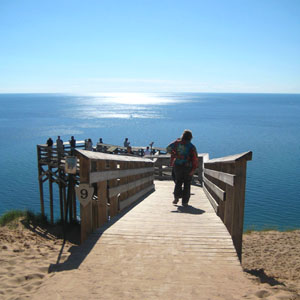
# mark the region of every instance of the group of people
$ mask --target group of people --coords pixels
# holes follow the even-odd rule
[[[155,142],[152,142],[148,145],[150,146],[147,146],[145,150],[143,149],[140,150],[141,153],[140,154],[141,156],[152,155],[153,153],[152,147],[154,143]],[[125,151],[129,154],[133,154],[132,149],[130,145],[130,143],[128,139],[129,138],[125,138],[124,142],[123,144],[125,148],[126,146],[127,151]],[[150,148],[151,146],[151,150]]]
[[[58,150],[58,155],[62,155],[64,151],[64,143],[60,136],[58,136],[56,142],[57,152]],[[71,136],[71,140],[70,138],[69,142],[71,150],[71,153],[72,155],[76,146],[76,141],[74,137],[75,136]],[[46,143],[49,148],[52,148],[53,144],[53,141],[51,137],[49,137]]]
[[[191,142],[192,138],[193,138],[191,130],[184,130],[182,136],[171,143],[167,147],[167,152],[171,154],[170,164],[173,168],[174,179],[175,183],[174,192],[174,197],[173,204],[177,204],[182,197],[182,205],[187,207],[190,197],[190,189],[192,177],[194,173],[198,166],[198,156],[196,148]],[[58,135],[56,142],[57,149],[58,151],[58,155],[62,155],[64,151],[64,144],[62,139]],[[71,151],[71,155],[74,154],[74,150],[76,146],[76,141],[73,135],[69,141]],[[127,148],[127,154],[133,154],[128,138],[125,138],[123,145]],[[148,145],[145,151],[144,149],[141,156],[148,155],[152,155],[152,150],[153,142],[150,144],[151,148]],[[90,138],[86,140],[86,150],[93,150],[92,140]],[[47,146],[51,149],[53,145],[53,141],[50,137],[47,141]],[[103,144],[102,138],[100,138],[98,143]]]

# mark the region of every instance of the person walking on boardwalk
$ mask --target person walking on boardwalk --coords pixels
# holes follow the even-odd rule
[[[187,207],[190,197],[190,189],[192,177],[195,171],[198,166],[198,156],[196,148],[191,142],[192,138],[192,132],[189,130],[184,130],[182,136],[167,146],[167,152],[171,154],[171,160],[170,165],[174,167],[175,178],[174,199],[173,204],[177,204],[181,196],[182,198],[182,205]]]

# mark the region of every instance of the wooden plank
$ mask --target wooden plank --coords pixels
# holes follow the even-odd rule
[[[86,150],[76,150],[76,153],[78,153],[86,158],[90,159],[101,160],[121,161],[125,161],[136,162],[144,161],[146,162],[153,163],[153,161],[151,159],[134,156],[120,155],[111,154],[99,152],[90,151]]]
[[[248,151],[242,153],[228,156],[214,159],[208,160],[210,161],[205,162],[205,166],[211,164],[213,164],[219,162],[226,163],[230,163],[242,160],[251,160],[252,158],[252,151]]]
[[[226,199],[226,193],[216,185],[209,180],[208,180],[204,175],[203,180],[206,186],[208,186],[216,195],[221,201],[225,201]]]
[[[92,219],[92,202],[91,202],[84,207],[80,203],[80,209],[81,227],[81,242],[85,241],[90,233],[92,232],[92,226],[93,228]]]
[[[203,190],[205,193],[212,206],[216,213],[217,215],[218,213],[218,205],[217,203],[213,197],[206,188],[204,185]]]
[[[120,202],[120,210],[122,210],[129,206],[130,205],[135,202],[144,195],[152,190],[154,190],[154,185],[150,186],[149,186],[143,190],[128,198],[127,199]]]
[[[110,197],[116,196],[118,194],[129,190],[137,186],[139,186],[143,184],[153,180],[154,176],[152,175],[148,177],[147,177],[131,182],[127,184],[125,184],[111,188],[110,189]]]
[[[102,181],[120,178],[125,177],[132,176],[145,173],[152,172],[154,173],[154,167],[148,167],[146,168],[142,168],[122,170],[103,171],[90,173],[90,184]]]
[[[235,181],[235,175],[222,172],[218,171],[216,171],[205,168],[204,170],[204,174],[206,174],[210,176],[228,184],[232,186],[234,185]]]

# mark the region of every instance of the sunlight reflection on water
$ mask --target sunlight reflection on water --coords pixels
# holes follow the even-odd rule
[[[185,102],[185,100],[180,100],[176,99],[176,100],[169,97],[164,97],[161,95],[156,94],[134,93],[100,93],[96,94],[90,94],[90,96],[94,97],[94,101],[98,101],[99,100],[103,103],[115,103],[129,105],[163,105],[178,102]]]
[[[156,94],[128,93],[99,93],[95,94],[90,94],[86,97],[77,97],[77,107],[74,112],[74,117],[82,119],[108,119],[106,118],[131,119],[135,118],[144,119],[162,119],[164,117],[159,106],[174,103],[188,102],[187,100],[169,97],[168,95],[163,96]]]

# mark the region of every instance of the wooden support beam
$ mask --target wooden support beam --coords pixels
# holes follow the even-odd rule
[[[38,171],[39,188],[40,196],[40,201],[41,213],[43,217],[45,215],[44,206],[44,199],[43,186],[43,182],[42,178],[44,170],[43,169],[40,163],[41,157],[41,152],[39,146],[37,146],[37,153]]]
[[[49,171],[50,171],[48,176],[49,176],[48,180],[49,184],[49,195],[50,211],[50,218],[51,224],[54,224],[54,217],[53,200],[53,188],[51,172],[51,168],[49,165]]]
[[[231,233],[234,245],[238,255],[241,262],[242,258],[242,237],[243,231],[244,213],[245,197],[246,175],[246,171],[247,161],[243,160],[236,163],[236,173],[237,177],[235,187],[234,193],[233,208],[233,213],[232,217],[233,219],[231,229]]]
[[[106,223],[108,219],[107,197],[107,182],[106,180],[97,183],[97,192],[98,202],[97,200],[98,206],[98,216],[97,227],[99,227]],[[106,161],[97,161],[97,170],[105,170],[108,166],[106,165]]]
[[[92,224],[93,226],[92,219],[92,201],[91,201],[85,206],[84,207],[81,203],[80,205],[80,209],[81,229],[81,242],[85,241],[88,236],[92,231],[93,229]],[[80,183],[89,183],[90,163],[88,159],[82,156],[79,156],[80,162]]]
[[[110,205],[109,208],[109,216],[111,217],[115,217],[113,216],[117,215],[119,209],[118,198],[118,193],[119,195],[120,191],[115,191],[119,188],[118,185],[119,182],[117,178],[109,180],[108,185],[109,183],[108,196],[108,201]],[[114,161],[112,161],[110,165],[110,169],[113,170],[117,170],[118,168],[118,162]]]

